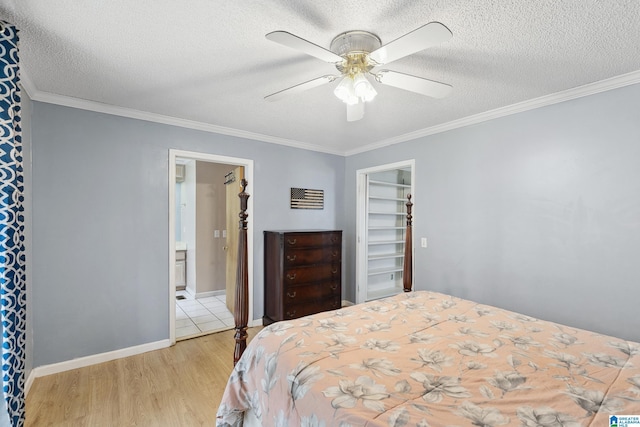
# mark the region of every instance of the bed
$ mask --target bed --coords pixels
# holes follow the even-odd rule
[[[238,361],[229,379],[217,416],[217,426],[263,425],[268,426],[414,426],[464,425],[490,426],[511,425],[534,426],[609,426],[610,416],[616,414],[640,414],[640,344],[550,322],[443,294],[425,291],[412,291],[384,299],[270,325],[255,336]]]

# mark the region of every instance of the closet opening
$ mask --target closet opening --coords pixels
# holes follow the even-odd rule
[[[414,160],[399,162],[365,169],[357,170],[357,217],[356,276],[357,280],[356,291],[356,301],[360,303],[393,295],[403,292],[403,267],[406,224],[406,203],[408,194],[414,194]]]

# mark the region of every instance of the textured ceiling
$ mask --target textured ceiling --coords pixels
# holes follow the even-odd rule
[[[640,0],[583,0],[433,0],[330,0],[322,1],[278,0],[267,1],[175,0],[90,0],[0,0],[0,18],[16,24],[21,31],[21,57],[27,89],[34,99],[68,102],[71,98],[118,107],[118,112],[141,112],[178,119],[197,127],[336,153],[351,153],[407,138],[465,118],[630,73],[634,75],[640,70]],[[440,21],[453,32],[452,40],[389,64],[385,68],[451,84],[454,92],[446,99],[434,99],[373,82],[379,95],[366,109],[364,120],[347,123],[345,106],[332,94],[335,83],[318,87],[277,102],[264,101],[264,96],[310,79],[336,73],[334,66],[265,39],[265,34],[277,30],[287,31],[328,49],[333,37],[347,30],[365,30],[377,34],[384,44],[431,21]]]

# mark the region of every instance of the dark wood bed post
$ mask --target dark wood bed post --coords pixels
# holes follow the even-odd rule
[[[247,239],[247,203],[250,196],[245,191],[248,183],[246,179],[241,179],[242,190],[239,194],[240,201],[238,250],[237,271],[236,278],[234,319],[235,321],[235,332],[234,367],[246,348],[248,316],[248,262]]]
[[[413,246],[412,241],[412,208],[413,204],[411,201],[411,193],[406,196],[408,200],[406,204],[407,208],[406,225],[405,247],[404,252],[403,277],[403,282],[404,292],[410,292],[412,289],[412,264],[413,266],[412,257],[413,252],[412,250]]]

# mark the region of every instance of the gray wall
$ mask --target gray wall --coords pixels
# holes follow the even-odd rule
[[[41,103],[33,101],[33,287],[34,367],[165,339],[169,338],[169,314],[168,283],[168,149],[173,148],[255,160],[254,180],[248,188],[254,203],[253,233],[254,241],[254,318],[261,318],[263,302],[263,255],[262,232],[266,229],[307,227],[332,229],[341,227],[344,174],[344,158],[305,150]],[[325,209],[320,211],[289,210],[289,187],[325,189]]]
[[[221,237],[221,230],[226,229],[226,194],[225,175],[234,169],[234,166],[197,161],[196,166],[196,228],[196,249],[195,253],[196,281],[195,289],[196,295],[209,292],[226,290],[226,253],[224,249],[227,240]],[[234,188],[235,195],[241,191],[239,182]],[[218,230],[220,236],[215,239],[213,230]],[[236,224],[237,212],[233,212],[234,224]],[[237,225],[230,232],[237,234]]]
[[[345,213],[348,246],[347,277],[354,281],[355,250],[354,246],[356,170],[410,158],[416,159],[415,241],[427,236],[428,248],[415,248],[415,288],[439,291],[521,312],[541,318],[640,341],[640,318],[637,314],[640,290],[640,86],[635,85],[491,121],[348,157],[346,162]]]
[[[33,367],[168,338],[168,148],[255,159],[255,182],[248,187],[254,201],[254,319],[262,315],[262,231],[266,229],[336,228],[345,230],[345,297],[354,300],[355,254],[355,170],[411,158],[416,158],[415,237],[428,237],[428,249],[416,248],[416,288],[450,293],[546,319],[640,341],[640,319],[636,314],[636,301],[640,300],[640,169],[637,164],[640,157],[639,84],[356,155],[347,158],[41,103],[32,102],[33,200],[33,261],[32,265]],[[293,211],[288,208],[289,187],[325,189],[324,211]]]

